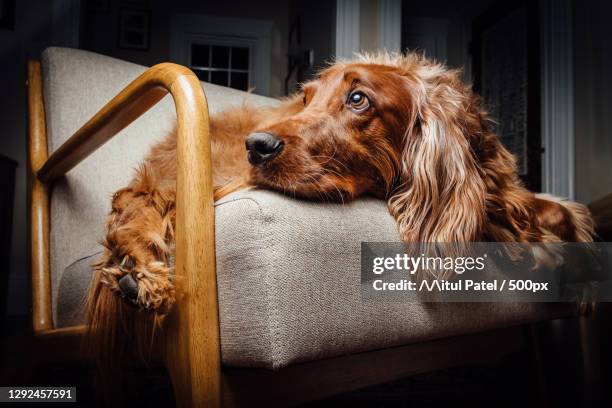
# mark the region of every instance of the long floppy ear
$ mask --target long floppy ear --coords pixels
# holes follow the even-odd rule
[[[403,241],[408,242],[467,242],[481,239],[486,218],[485,185],[477,160],[470,146],[470,141],[479,136],[470,134],[478,131],[470,126],[470,108],[473,96],[470,91],[459,83],[456,73],[442,70],[437,77],[424,78],[414,77],[418,82],[411,86],[416,105],[412,120],[406,132],[400,166],[399,182],[388,202],[390,211],[395,218]]]

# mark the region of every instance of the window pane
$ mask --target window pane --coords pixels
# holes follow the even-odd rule
[[[240,47],[232,47],[232,69],[238,69],[249,70],[249,49]]]
[[[194,72],[201,81],[203,81],[210,82],[209,75],[209,71],[200,70],[196,69],[193,69]]]
[[[209,55],[210,48],[208,45],[196,44],[192,44],[191,51],[191,66],[197,66],[208,67],[210,66]]]
[[[224,86],[228,86],[228,72],[226,71],[215,71],[211,72],[211,83],[216,84]]]
[[[213,46],[212,49],[212,67],[219,68],[229,68],[229,47]]]
[[[248,74],[246,73],[236,72],[232,72],[231,75],[231,87],[235,89],[244,90],[244,91],[248,90]]]

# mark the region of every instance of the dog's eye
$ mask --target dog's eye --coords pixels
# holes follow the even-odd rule
[[[348,100],[348,104],[351,109],[356,112],[361,112],[369,108],[370,104],[368,97],[362,92],[357,91],[350,94]]]

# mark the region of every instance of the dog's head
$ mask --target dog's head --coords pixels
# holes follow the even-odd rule
[[[317,79],[304,85],[302,93],[292,99],[287,114],[271,120],[247,138],[247,149],[252,167],[251,178],[254,183],[293,195],[319,199],[342,200],[364,195],[372,195],[389,200],[389,208],[397,221],[403,239],[411,241],[468,241],[477,238],[485,219],[485,170],[482,161],[497,160],[497,166],[508,167],[509,174],[514,171],[514,159],[487,130],[487,118],[469,87],[462,85],[458,73],[415,54],[400,56],[381,54],[373,56],[364,56],[353,62],[339,62],[324,70]]]

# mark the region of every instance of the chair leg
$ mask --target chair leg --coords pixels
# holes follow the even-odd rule
[[[177,313],[172,313],[176,316],[169,316],[171,320],[164,330],[166,334],[166,364],[172,383],[177,407],[221,407],[221,387],[220,383],[221,371],[218,353],[214,354],[205,352],[206,348],[202,347],[206,342],[203,338],[205,334],[189,330],[186,326],[182,328],[188,330],[181,330],[181,321]]]

